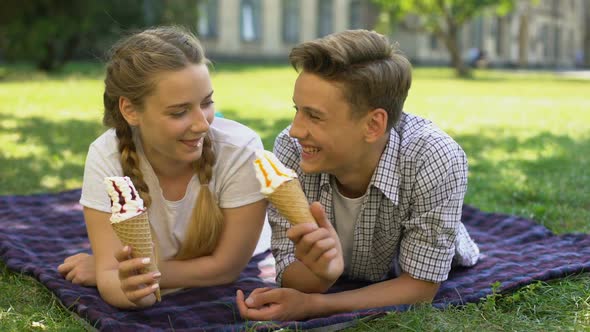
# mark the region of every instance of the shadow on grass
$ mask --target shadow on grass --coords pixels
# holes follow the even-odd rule
[[[590,173],[586,170],[590,169],[590,138],[574,139],[568,136],[544,132],[525,139],[507,133],[501,128],[488,128],[475,135],[454,135],[455,140],[464,148],[470,163],[469,188],[465,201],[485,210],[519,215],[536,220],[558,233],[571,232],[590,232],[590,191]]]
[[[75,187],[74,182],[79,184],[82,180],[85,157],[90,143],[106,129],[99,123],[90,121],[72,120],[61,122],[52,122],[40,117],[20,118],[0,115],[0,122],[7,120],[16,122],[16,127],[2,130],[3,134],[15,135],[17,148],[14,153],[4,148],[0,150],[0,194],[27,194],[41,192],[55,192]]]

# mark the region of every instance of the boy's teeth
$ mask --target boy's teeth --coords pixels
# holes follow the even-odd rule
[[[307,153],[314,153],[319,151],[319,149],[317,148],[303,148],[303,151]]]

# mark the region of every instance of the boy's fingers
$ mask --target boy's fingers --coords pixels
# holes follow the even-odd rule
[[[311,204],[310,208],[312,215],[315,219],[319,227],[327,228],[329,229],[333,228],[331,224],[328,220],[326,216],[325,211],[320,203],[316,201]]]

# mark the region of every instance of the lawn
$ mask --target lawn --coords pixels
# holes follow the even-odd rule
[[[457,80],[449,69],[417,68],[405,109],[409,112],[430,118],[459,142],[468,155],[470,167],[466,202],[487,211],[510,213],[535,219],[556,233],[579,232],[590,233],[590,99],[590,81],[568,79],[547,73],[517,73],[486,71],[475,72],[475,79]],[[60,191],[80,187],[85,156],[89,143],[105,129],[101,126],[102,74],[100,65],[72,64],[59,74],[47,76],[23,66],[0,67],[0,194],[5,195]],[[514,293],[492,295],[478,303],[441,311],[425,305],[401,314],[396,313],[368,323],[362,322],[354,330],[456,331],[478,329],[483,331],[590,330],[590,275],[584,274],[548,282],[533,284]],[[260,134],[267,149],[271,149],[274,136],[289,123],[292,116],[291,90],[296,74],[287,66],[249,66],[217,64],[213,73],[216,107],[226,117],[240,121],[253,128]],[[9,271],[0,261],[0,330],[79,330],[84,328],[45,289],[29,278]]]

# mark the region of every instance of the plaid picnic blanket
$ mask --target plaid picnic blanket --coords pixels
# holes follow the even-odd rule
[[[369,309],[301,321],[275,322],[249,322],[241,319],[235,305],[235,291],[240,288],[247,293],[258,287],[273,285],[274,269],[272,255],[268,252],[253,257],[237,282],[229,285],[185,290],[165,296],[162,302],[143,310],[129,311],[116,309],[103,301],[95,288],[73,285],[58,274],[55,267],[68,255],[89,250],[79,199],[80,190],[60,193],[25,196],[0,196],[0,258],[10,269],[33,276],[56,295],[64,306],[87,322],[90,327],[106,331],[167,330],[237,331],[246,329],[265,330],[288,328],[295,330],[335,330],[354,325],[359,319],[376,317],[390,311],[405,311],[409,306],[397,306]],[[441,287],[434,301],[435,306],[444,307],[450,304],[458,305],[479,300],[492,292],[492,283],[501,282],[500,291],[509,291],[538,280],[546,280],[590,270],[590,235],[582,234],[554,235],[547,229],[531,220],[514,216],[484,212],[469,206],[463,206],[463,221],[474,239],[479,244],[483,257],[475,267],[454,269]],[[342,279],[332,291],[363,287],[365,283]]]

